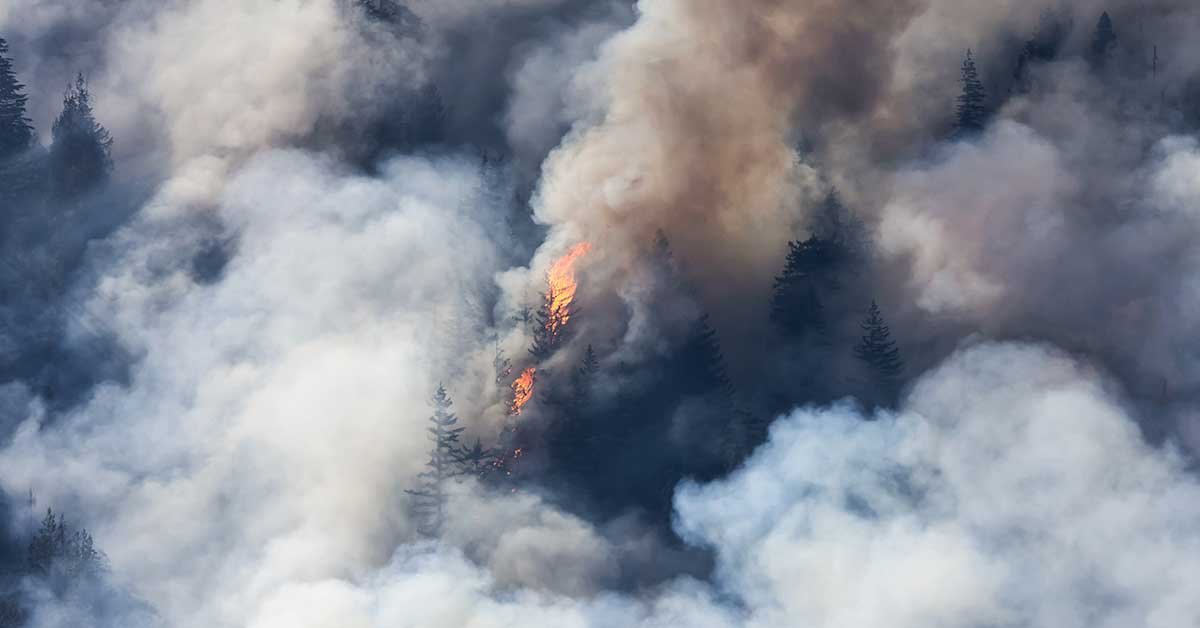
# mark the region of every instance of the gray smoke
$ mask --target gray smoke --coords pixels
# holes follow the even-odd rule
[[[0,486],[9,497],[30,494],[90,529],[111,560],[114,591],[87,591],[63,605],[43,591],[32,624],[297,627],[678,626],[732,627],[1131,626],[1182,628],[1197,623],[1200,495],[1192,461],[1199,444],[1198,266],[1200,9],[1185,1],[743,0],[411,2],[418,29],[370,21],[349,0],[9,2],[0,5],[0,31],[11,43],[39,131],[47,135],[62,85],[79,70],[91,77],[99,117],[116,139],[117,181],[107,190],[105,215],[63,214],[104,228],[80,229],[65,286],[49,301],[64,309],[63,346],[111,342],[121,376],[102,371],[64,408],[24,381],[1,383]],[[835,188],[869,228],[874,256],[846,298],[883,304],[910,368],[902,403],[894,411],[862,409],[855,400],[790,410],[774,422],[769,441],[725,478],[675,488],[673,539],[638,517],[593,518],[560,486],[509,493],[468,481],[456,483],[441,541],[420,540],[403,498],[425,462],[429,393],[444,381],[470,441],[499,442],[510,392],[492,363],[498,349],[523,366],[531,334],[522,309],[539,303],[548,267],[571,246],[588,241],[573,339],[549,365],[566,369],[590,343],[615,371],[670,353],[693,318],[709,311],[736,384],[750,400],[789,377],[766,311],[789,242],[809,235],[819,203]],[[994,117],[978,138],[951,138],[959,65],[968,48],[976,52]],[[423,146],[382,143],[375,134],[434,87],[446,106],[441,139]],[[1092,31],[1102,9],[1112,13],[1120,44],[1103,69],[1088,60]],[[1020,48],[1032,37],[1052,38],[1056,53],[1013,75]],[[657,233],[670,237],[674,276],[653,265]],[[632,375],[602,381],[612,398],[641,383]],[[27,535],[29,511],[11,506],[9,529]],[[673,418],[681,426],[706,409],[684,405]],[[57,251],[50,238],[27,250]]]

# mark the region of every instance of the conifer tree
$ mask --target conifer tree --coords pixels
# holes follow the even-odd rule
[[[866,229],[862,223],[841,201],[837,191],[833,189],[817,209],[813,221],[812,234],[807,240],[790,242],[782,273],[776,277],[771,300],[770,317],[785,337],[808,338],[822,345],[828,345],[830,328],[827,301],[837,306],[836,297],[842,292],[844,281],[868,259],[869,241]]]
[[[462,446],[457,449],[455,462],[458,474],[479,479],[483,479],[496,469],[499,463],[498,458],[498,452],[492,448],[486,448],[482,445],[481,440],[477,438],[471,447]]]
[[[968,50],[962,65],[961,76],[962,91],[957,99],[955,135],[961,137],[976,135],[982,132],[986,125],[988,114],[986,104],[986,93],[979,76],[972,52]]]
[[[1108,13],[1104,12],[1099,19],[1093,39],[1091,50],[1092,60],[1097,66],[1101,67],[1106,63],[1109,56],[1117,41],[1117,36],[1113,26],[1113,23]]]
[[[425,470],[419,474],[417,487],[405,491],[411,498],[412,512],[417,519],[419,533],[429,537],[438,537],[445,522],[445,508],[447,497],[446,483],[459,471],[460,457],[459,438],[464,429],[457,427],[457,418],[451,410],[453,402],[444,386],[439,386],[432,399],[434,411],[429,420],[428,437],[433,444]]]
[[[856,214],[843,203],[837,188],[831,190],[818,208],[814,223],[814,235],[830,244],[830,260],[837,270],[848,269],[863,261],[868,254],[869,238],[866,227]],[[830,277],[830,281],[836,281],[835,277]]]
[[[93,539],[86,530],[71,530],[63,517],[48,509],[45,517],[30,544],[28,552],[28,566],[31,573],[49,579],[56,588],[65,587],[77,577],[97,575],[107,569],[107,557],[95,547]]]
[[[551,357],[558,348],[559,344],[558,336],[554,333],[553,318],[553,306],[554,300],[553,289],[549,288],[544,296],[542,305],[534,313],[532,323],[532,340],[529,352],[539,363]]]
[[[593,347],[590,343],[586,349],[585,353],[580,366],[577,371],[579,377],[585,380],[594,376],[599,370],[599,361]]]
[[[730,385],[716,332],[709,324],[709,318],[706,313],[695,321],[690,332],[676,357],[675,371],[681,382],[682,393],[686,395],[707,393],[713,391],[729,392]]]
[[[891,333],[876,302],[872,301],[867,316],[861,325],[864,334],[854,350],[854,354],[865,366],[879,392],[889,399],[895,393],[898,380],[904,369],[904,365],[895,342],[891,338]]]
[[[836,243],[813,235],[808,240],[790,242],[783,272],[776,278],[771,300],[770,318],[778,326],[785,336],[801,337],[814,332],[819,336],[827,331],[825,309],[818,291],[818,287],[836,291],[840,286],[838,275],[844,260],[844,249]]]
[[[72,198],[91,189],[107,179],[112,169],[111,151],[112,139],[108,132],[96,121],[86,80],[80,73],[74,85],[69,87],[64,97],[63,110],[53,124],[52,132],[53,142],[50,149],[50,173],[53,193],[59,198]]]
[[[8,43],[0,37],[0,163],[28,149],[34,142],[34,131],[30,119],[26,117],[27,96],[24,92],[25,87],[17,79],[12,60],[8,55]]]

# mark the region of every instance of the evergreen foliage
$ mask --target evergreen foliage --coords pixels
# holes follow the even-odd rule
[[[17,79],[12,60],[8,55],[9,50],[7,41],[0,37],[0,163],[28,149],[34,142],[35,136],[31,121],[26,115],[27,96],[24,92],[25,87]]]
[[[1093,38],[1091,49],[1092,60],[1098,66],[1103,66],[1106,62],[1117,42],[1117,35],[1114,29],[1113,23],[1108,13],[1104,12],[1099,19]]]
[[[447,497],[446,483],[459,471],[461,462],[459,440],[464,428],[456,427],[458,421],[451,409],[453,402],[444,386],[439,386],[432,399],[434,411],[429,420],[428,437],[433,444],[425,470],[418,477],[418,486],[405,492],[411,496],[412,511],[418,522],[418,530],[423,536],[438,537],[445,522],[445,508]]]
[[[812,337],[819,343],[828,343],[829,324],[826,300],[842,291],[845,274],[853,273],[868,256],[868,236],[862,223],[841,201],[835,189],[828,195],[816,212],[812,234],[807,240],[790,242],[782,273],[775,278],[770,307],[770,317],[785,337],[796,338]]]
[[[81,73],[74,84],[68,88],[63,101],[63,110],[53,124],[52,132],[53,142],[50,149],[50,178],[54,194],[60,198],[73,198],[106,181],[112,169],[111,150],[113,141],[109,134],[97,121],[93,111],[90,93],[85,79]]]
[[[685,341],[681,346],[675,359],[676,371],[680,381],[680,394],[685,395],[703,394],[715,390],[728,391],[729,383],[716,331],[709,324],[709,316],[705,314],[695,321]]]
[[[959,137],[975,135],[981,133],[985,128],[988,116],[986,92],[980,79],[972,53],[969,49],[962,64],[961,75],[962,91],[957,100],[955,134]]]
[[[776,277],[770,307],[771,319],[787,337],[801,337],[813,332],[822,337],[828,329],[824,305],[817,288],[836,290],[841,286],[836,273],[845,261],[846,250],[836,242],[813,235],[808,240],[790,242],[783,272]]]
[[[481,440],[477,438],[471,447],[462,446],[457,449],[454,462],[457,468],[457,474],[481,479],[485,478],[496,469],[498,464],[498,452],[492,448],[485,448],[482,444]]]
[[[107,559],[103,553],[96,549],[91,535],[85,530],[71,530],[63,517],[48,509],[46,515],[30,544],[28,552],[28,565],[30,572],[48,579],[60,587],[81,576],[95,576],[107,570]]]
[[[891,338],[891,333],[876,302],[872,301],[867,316],[861,325],[864,334],[854,350],[855,356],[861,361],[868,371],[879,392],[889,397],[894,394],[897,383],[904,369],[904,364],[895,342]]]

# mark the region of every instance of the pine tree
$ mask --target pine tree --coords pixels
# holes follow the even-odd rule
[[[405,492],[411,496],[412,511],[418,522],[418,532],[429,537],[438,537],[445,522],[445,506],[448,498],[446,484],[458,471],[461,463],[459,444],[460,435],[465,429],[457,427],[457,418],[451,410],[453,402],[443,385],[439,386],[432,399],[434,413],[430,416],[429,439],[433,444],[425,470],[419,474],[418,486]]]
[[[830,245],[829,254],[834,265],[850,266],[862,261],[867,255],[869,244],[867,229],[861,220],[842,201],[836,188],[831,190],[818,208],[814,222],[814,235]]]
[[[680,378],[681,392],[685,395],[705,394],[712,391],[729,392],[730,385],[716,332],[709,324],[709,318],[706,313],[695,321],[684,343],[676,355],[674,372]]]
[[[599,370],[599,361],[595,353],[593,346],[589,344],[586,349],[585,354],[580,366],[577,371],[579,377],[584,380],[587,380],[594,376]]]
[[[537,309],[532,318],[532,340],[529,352],[539,364],[551,357],[562,345],[564,338],[562,325],[555,319],[562,314],[555,311],[556,294],[552,285],[547,282],[547,289],[543,297],[542,305]]]
[[[988,115],[986,105],[986,93],[979,76],[972,52],[968,50],[962,65],[962,91],[957,100],[955,135],[959,137],[970,136],[981,133],[985,128]]]
[[[905,367],[895,342],[891,338],[890,329],[885,323],[877,303],[872,301],[868,314],[860,327],[865,333],[854,350],[855,356],[864,364],[879,392],[889,400],[895,393],[898,380]]]
[[[69,87],[64,97],[63,110],[53,124],[52,132],[53,142],[50,149],[50,170],[53,193],[59,198],[72,198],[93,188],[106,180],[112,171],[111,149],[113,141],[110,135],[95,119],[87,83],[81,73],[74,85]]]
[[[6,41],[0,37],[0,163],[28,149],[34,142],[34,130],[30,120],[26,116],[27,97],[24,93],[25,86],[17,80],[12,61],[8,56],[9,49]]]
[[[107,569],[107,557],[95,547],[93,537],[85,530],[71,530],[63,517],[48,509],[45,517],[30,544],[28,552],[28,567],[32,574],[49,579],[52,585],[58,588],[65,587],[78,577],[98,575]]]
[[[457,449],[455,462],[458,474],[479,479],[484,479],[498,467],[498,452],[492,448],[486,448],[482,445],[481,440],[477,438],[471,447],[462,446]]]
[[[1114,29],[1112,20],[1107,12],[1104,12],[1099,19],[1093,39],[1091,50],[1092,60],[1098,67],[1102,67],[1106,63],[1109,56],[1117,41],[1117,36]]]
[[[785,336],[800,337],[815,333],[818,337],[827,331],[825,309],[818,291],[818,287],[834,291],[840,288],[838,273],[845,261],[845,249],[837,243],[814,235],[807,240],[790,242],[783,272],[776,279],[771,301],[771,318]]]

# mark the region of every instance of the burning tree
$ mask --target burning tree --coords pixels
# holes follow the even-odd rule
[[[524,407],[532,398],[536,380],[537,368],[531,367],[522,371],[521,375],[511,384],[512,398],[508,412],[509,416],[516,416],[520,415]]]
[[[458,443],[464,428],[457,427],[457,418],[451,410],[453,402],[443,385],[439,386],[432,399],[434,411],[430,418],[429,439],[433,444],[425,470],[419,476],[418,487],[404,491],[411,496],[412,513],[418,518],[418,530],[422,535],[433,537],[438,535],[445,521],[445,506],[447,499],[446,482],[458,473],[462,459]]]
[[[572,248],[567,254],[555,262],[547,274],[547,289],[544,295],[543,301],[534,318],[533,341],[529,352],[539,363],[549,358],[561,345],[567,325],[573,314],[572,307],[578,288],[575,270],[575,263],[592,249],[590,243],[581,243]]]

